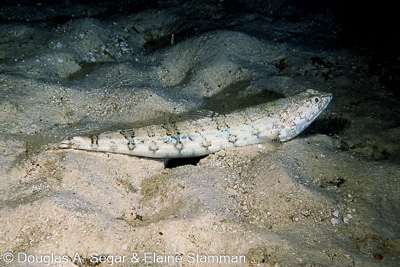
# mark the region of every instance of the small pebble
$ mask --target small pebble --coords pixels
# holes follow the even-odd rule
[[[333,225],[337,225],[339,222],[340,221],[336,218],[332,218],[331,221],[331,222]]]
[[[336,209],[333,213],[334,216],[337,217],[339,216],[339,211],[337,210]]]

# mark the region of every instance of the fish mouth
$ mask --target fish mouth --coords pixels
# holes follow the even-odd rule
[[[317,118],[327,107],[332,99],[332,94],[328,93],[325,94],[321,96],[321,98],[324,103],[321,108],[310,117],[304,119],[304,123],[301,125],[299,124],[298,126],[296,123],[296,133],[299,134],[304,131],[307,127],[313,123]]]
[[[310,124],[326,109],[333,97],[333,95],[329,93],[322,95],[321,98],[325,103],[320,110],[319,110],[310,117],[307,122]]]

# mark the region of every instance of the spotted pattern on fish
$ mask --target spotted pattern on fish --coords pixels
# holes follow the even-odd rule
[[[74,137],[61,143],[58,147],[83,150],[109,152],[156,158],[176,158],[202,156],[230,147],[237,147],[266,142],[270,140],[287,141],[297,136],[315,120],[327,106],[332,98],[331,94],[309,89],[302,93],[289,97],[226,114],[219,114],[211,116],[205,116],[194,119],[124,130],[113,132],[107,132],[89,137]]]

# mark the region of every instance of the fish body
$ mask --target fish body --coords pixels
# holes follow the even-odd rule
[[[297,136],[315,120],[327,106],[332,98],[332,94],[308,90],[300,94],[226,114],[219,114],[212,116],[207,116],[195,119],[129,129],[113,132],[107,132],[89,137],[74,137],[61,143],[58,147],[83,150],[119,153],[154,158],[178,158],[202,156],[230,147],[237,147],[261,143],[271,140],[287,141]]]

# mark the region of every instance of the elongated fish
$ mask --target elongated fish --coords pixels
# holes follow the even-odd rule
[[[302,93],[286,98],[279,99],[275,101],[251,107],[228,114],[220,114],[158,125],[153,125],[139,128],[103,133],[89,137],[74,137],[61,143],[58,147],[84,150],[108,152],[155,158],[174,158],[193,157],[205,155],[230,147],[237,147],[266,142],[270,140],[287,141],[297,136],[315,120],[327,106],[332,98],[331,94],[309,89]]]

